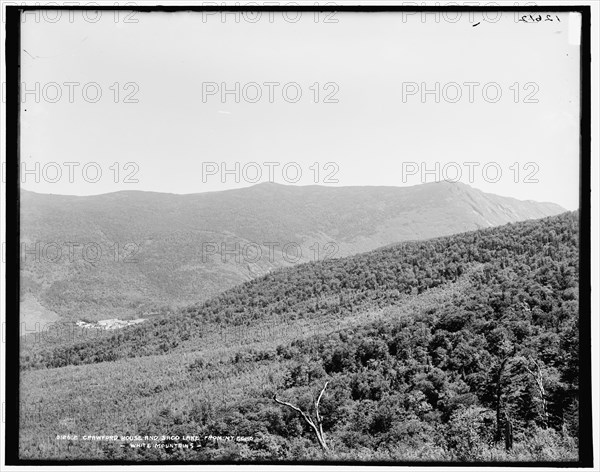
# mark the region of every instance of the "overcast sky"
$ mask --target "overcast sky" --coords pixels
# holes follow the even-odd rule
[[[22,188],[47,193],[87,195],[122,190],[145,190],[179,193],[193,193],[248,186],[257,181],[267,181],[271,170],[274,182],[292,184],[300,170],[299,184],[404,186],[461,175],[461,181],[488,192],[524,199],[555,202],[570,210],[578,207],[579,143],[579,48],[576,23],[569,13],[552,14],[540,22],[517,22],[514,14],[448,13],[443,17],[382,13],[336,13],[332,18],[303,11],[302,16],[263,13],[260,17],[193,13],[138,13],[127,19],[127,13],[102,12],[100,18],[62,11],[27,15],[22,31],[21,79],[26,90],[21,117],[21,158],[30,171],[39,163],[39,175],[25,174]],[[223,162],[228,170],[240,171],[222,175]],[[223,86],[234,92],[221,96]],[[423,87],[433,91],[422,97]]]

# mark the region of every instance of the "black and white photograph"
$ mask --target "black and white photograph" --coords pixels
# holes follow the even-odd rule
[[[598,410],[598,4],[591,2],[251,2],[188,2],[167,4],[103,2],[2,2],[3,93],[2,200],[2,465],[8,470],[97,470],[158,470],[145,467],[244,466],[239,470],[262,470],[270,464],[284,470],[350,470],[355,467],[444,470],[476,466],[479,470],[527,468],[598,470]]]

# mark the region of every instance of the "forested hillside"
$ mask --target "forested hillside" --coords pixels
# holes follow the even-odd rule
[[[278,271],[243,284],[170,318],[162,318],[94,340],[26,346],[22,359],[25,391],[23,416],[34,407],[55,413],[65,406],[61,394],[84,395],[83,389],[106,405],[101,415],[83,407],[72,414],[73,423],[62,431],[114,432],[127,423],[129,434],[197,435],[201,438],[165,442],[184,442],[188,449],[121,448],[113,443],[90,446],[84,452],[91,457],[133,460],[164,458],[183,460],[424,460],[446,461],[455,460],[567,461],[577,459],[578,409],[579,297],[578,212],[424,241],[400,244],[353,257],[310,263]],[[32,458],[65,454],[65,449],[51,449],[35,444],[33,438],[55,431],[56,424],[49,420],[25,423],[22,441],[23,454]],[[321,392],[320,415],[326,446],[320,446],[313,428],[297,412],[273,399],[291,403],[316,418],[314,401]],[[218,441],[215,435],[251,438],[243,441]],[[271,328],[284,325],[280,337]],[[49,381],[57,390],[43,391]],[[144,418],[133,416],[143,410]]]
[[[22,269],[21,273],[22,321],[45,321],[50,317],[67,321],[138,317],[151,313],[164,313],[192,303],[209,299],[229,288],[279,268],[306,262],[351,255],[401,241],[431,238],[528,219],[554,215],[565,211],[558,205],[513,199],[484,193],[461,183],[438,182],[410,187],[361,187],[287,186],[267,183],[237,190],[184,195],[129,191],[93,196],[46,195],[23,191],[21,201]]]

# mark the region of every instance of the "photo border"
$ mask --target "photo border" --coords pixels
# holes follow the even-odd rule
[[[191,466],[196,465],[240,465],[387,466],[500,467],[593,467],[593,453],[591,378],[591,198],[591,13],[590,5],[480,6],[321,5],[307,6],[197,6],[193,5],[111,6],[102,5],[80,6],[6,5],[6,117],[6,292],[6,410],[5,465],[23,466],[134,465],[140,466],[161,465]],[[579,460],[571,462],[458,462],[332,461],[177,461],[43,460],[19,458],[20,316],[19,308],[20,282],[20,145],[19,141],[20,109],[20,58],[21,16],[24,12],[40,10],[99,11],[169,12],[248,11],[275,12],[286,11],[319,12],[472,12],[489,11],[512,12],[576,12],[581,14],[580,77],[580,155],[579,302]]]

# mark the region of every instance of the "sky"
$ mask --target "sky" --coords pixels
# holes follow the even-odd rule
[[[238,188],[269,180],[292,185],[365,186],[404,186],[445,179],[458,180],[487,192],[517,198],[558,203],[570,211],[579,207],[579,50],[577,14],[564,13],[543,15],[543,21],[520,21],[510,12],[427,14],[337,12],[331,15],[303,12],[248,14],[165,13],[89,12],[46,11],[41,14],[28,13],[22,26],[21,188],[43,193],[89,195],[123,190],[192,193]]]

